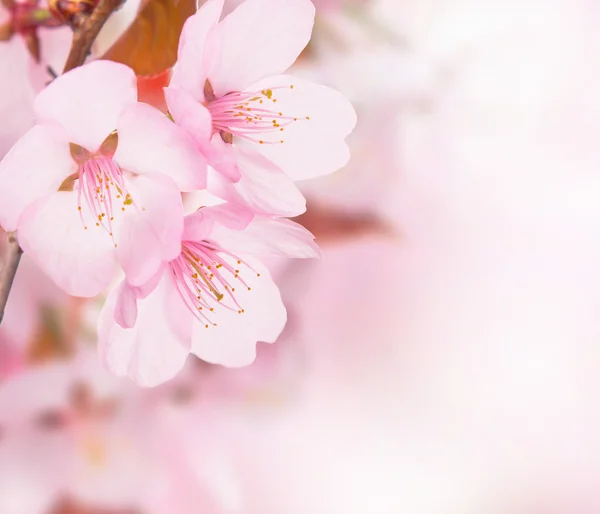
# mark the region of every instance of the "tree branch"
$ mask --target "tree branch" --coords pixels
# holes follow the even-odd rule
[[[82,20],[74,30],[72,46],[63,71],[65,73],[83,64],[89,53],[92,45],[106,21],[115,9],[120,6],[123,0],[100,0],[93,12],[87,17]]]
[[[0,268],[0,324],[4,316],[5,309],[9,294],[21,259],[22,251],[18,244],[16,237],[13,233],[9,233],[2,268]]]
[[[88,56],[92,45],[106,21],[115,9],[119,7],[123,0],[100,0],[93,12],[88,16],[80,17],[74,29],[72,45],[64,67],[63,74],[83,64]],[[7,245],[0,273],[0,324],[3,319],[8,298],[15,278],[23,250],[19,247],[15,233],[9,233]]]

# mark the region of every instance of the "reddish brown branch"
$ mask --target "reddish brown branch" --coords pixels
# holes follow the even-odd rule
[[[5,309],[13,282],[21,259],[22,251],[18,244],[14,233],[9,233],[2,266],[0,269],[0,324],[4,316]]]
[[[83,64],[89,53],[92,45],[106,21],[112,13],[122,2],[122,0],[101,0],[89,17],[85,17],[74,30],[72,45],[63,72],[63,74]]]

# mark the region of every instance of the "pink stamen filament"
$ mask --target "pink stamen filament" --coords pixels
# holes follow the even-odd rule
[[[245,312],[235,296],[236,287],[232,283],[233,279],[238,280],[241,286],[252,290],[240,275],[240,270],[233,267],[222,255],[230,257],[236,261],[238,266],[242,265],[254,272],[250,266],[236,256],[224,250],[217,245],[207,241],[198,242],[184,241],[182,245],[182,251],[179,257],[171,262],[171,269],[176,281],[180,296],[190,311],[207,327],[217,325],[210,318],[210,312],[214,312],[215,307],[236,311],[240,314]]]
[[[266,102],[277,102],[272,91],[293,88],[293,86],[280,86],[275,88],[250,92],[232,92],[207,104],[212,116],[213,128],[215,132],[224,132],[245,140],[261,144],[279,144],[285,142],[281,138],[281,134],[286,127],[302,119],[309,119],[309,117],[298,117],[288,116],[277,110],[266,108],[260,105]],[[272,135],[278,133],[277,140],[273,140]],[[262,139],[257,137],[263,134]]]
[[[124,211],[126,206],[134,204],[127,190],[122,171],[112,158],[101,155],[96,155],[81,164],[79,168],[78,185],[78,208],[83,226],[87,229],[83,214],[82,204],[84,199],[88,211],[93,216],[96,226],[103,227],[112,237],[115,211],[120,206],[120,210]],[[119,203],[113,200],[121,200]]]

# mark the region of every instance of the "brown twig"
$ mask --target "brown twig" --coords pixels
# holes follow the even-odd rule
[[[100,0],[100,1],[90,16],[82,20],[80,24],[74,30],[72,45],[63,72],[63,74],[83,64],[89,53],[92,45],[106,21],[115,9],[120,6],[123,0]]]
[[[22,251],[18,244],[16,237],[13,232],[8,234],[8,239],[2,267],[0,270],[0,324],[4,316],[5,309],[10,291],[21,259]]]
[[[101,0],[90,15],[80,18],[74,30],[72,44],[63,72],[65,73],[85,63],[93,43],[105,23],[114,10],[119,7],[123,0]],[[15,278],[23,250],[19,247],[15,233],[10,233],[2,267],[0,269],[0,324],[2,321],[11,288]]]

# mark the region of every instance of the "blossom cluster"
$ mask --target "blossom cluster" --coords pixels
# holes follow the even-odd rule
[[[241,367],[253,361],[256,342],[274,342],[286,323],[286,309],[262,259],[271,257],[312,258],[320,255],[311,232],[289,219],[306,211],[306,201],[294,182],[331,173],[346,164],[350,154],[344,140],[357,122],[352,105],[336,90],[285,74],[309,41],[314,21],[314,7],[310,0],[248,0],[223,18],[224,0],[210,0],[186,21],[180,38],[177,61],[165,92],[168,114],[138,100],[135,74],[127,65],[98,59],[57,77],[36,96],[33,105],[35,123],[8,152],[0,164],[0,224],[7,232],[15,232],[21,249],[62,289],[72,296],[87,297],[108,294],[98,321],[98,347],[101,360],[114,374],[130,377],[141,386],[153,386],[172,378],[183,366],[190,352],[210,363]]]

